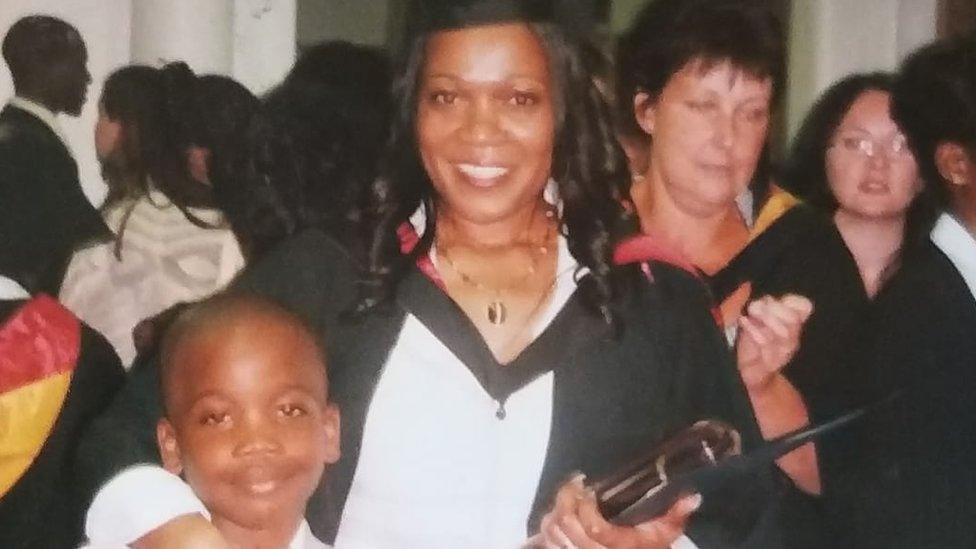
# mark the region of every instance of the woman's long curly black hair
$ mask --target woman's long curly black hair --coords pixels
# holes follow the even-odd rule
[[[615,322],[611,304],[618,287],[612,260],[613,247],[632,219],[622,206],[622,199],[627,196],[630,180],[625,156],[616,140],[610,111],[581,52],[581,46],[554,23],[527,23],[546,52],[553,81],[556,124],[551,177],[556,181],[562,204],[560,231],[567,239],[570,253],[590,274],[579,281],[584,304],[611,324]],[[364,215],[365,266],[357,312],[364,312],[388,301],[407,267],[420,255],[428,253],[435,234],[436,202],[431,182],[421,163],[415,132],[419,82],[425,58],[427,35],[419,35],[409,44],[402,70],[394,79],[394,118],[378,177],[371,186]],[[401,253],[397,230],[422,205],[426,212],[426,226],[419,244],[408,254]]]

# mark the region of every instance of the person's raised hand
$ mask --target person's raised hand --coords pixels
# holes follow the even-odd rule
[[[740,330],[737,345],[737,361],[744,384],[751,391],[758,389],[769,383],[794,356],[799,346],[803,326],[813,312],[813,304],[809,299],[795,294],[788,294],[780,298],[765,296],[749,303],[739,321]]]

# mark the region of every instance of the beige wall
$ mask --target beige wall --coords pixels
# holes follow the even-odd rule
[[[936,36],[936,0],[794,0],[789,39],[789,85],[787,97],[787,117],[790,136],[794,133],[812,102],[833,82],[853,72],[894,70],[905,55]]]
[[[298,16],[297,37],[300,46],[306,46],[328,40],[344,40],[368,45],[385,46],[390,30],[389,16],[394,10],[390,10],[390,0],[298,0]]]

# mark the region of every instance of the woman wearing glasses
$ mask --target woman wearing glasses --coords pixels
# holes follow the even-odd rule
[[[914,155],[909,155],[887,113],[873,118],[885,123],[889,134],[863,135],[845,143],[849,126],[873,95],[887,103],[887,94],[865,91],[848,108],[826,157],[828,179],[840,205],[834,219],[859,262],[887,263],[863,335],[844,366],[846,384],[836,384],[836,394],[853,405],[898,395],[856,427],[822,447],[824,487],[834,525],[834,547],[899,549],[921,547],[960,548],[976,547],[976,470],[972,466],[976,445],[976,402],[971,395],[976,382],[976,149],[976,38],[963,38],[929,45],[907,58],[892,87],[891,116],[903,130]],[[863,164],[861,181],[855,188],[834,173],[846,162]],[[874,219],[875,256],[861,252],[852,238],[866,241],[871,234],[864,226]],[[860,229],[852,230],[844,212],[855,204],[864,213]],[[885,207],[890,213],[887,237],[881,227]],[[936,206],[937,216],[926,213],[930,193]],[[869,170],[886,172],[885,187]],[[859,172],[849,167],[841,173],[852,179]],[[903,243],[898,248],[897,227],[903,227]],[[884,250],[894,259],[881,262]],[[916,169],[925,183],[920,191]]]
[[[867,294],[874,298],[898,268],[904,248],[924,242],[934,214],[928,194],[924,192],[917,165],[905,137],[890,115],[891,76],[881,73],[852,75],[834,84],[811,109],[795,140],[786,180],[812,205],[830,214],[857,266]]]

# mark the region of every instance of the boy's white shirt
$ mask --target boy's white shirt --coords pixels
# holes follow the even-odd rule
[[[100,490],[91,505],[86,518],[85,533],[89,541],[83,547],[87,549],[114,549],[123,548],[146,534],[178,516],[198,513],[209,519],[209,512],[187,484],[178,477],[154,464],[139,464],[126,469],[110,481],[129,488],[121,490]],[[314,537],[306,521],[302,520],[298,530],[287,549],[328,549],[327,545]]]
[[[0,275],[0,300],[11,300],[26,299],[30,298],[30,295],[20,284],[13,280],[2,275]]]

